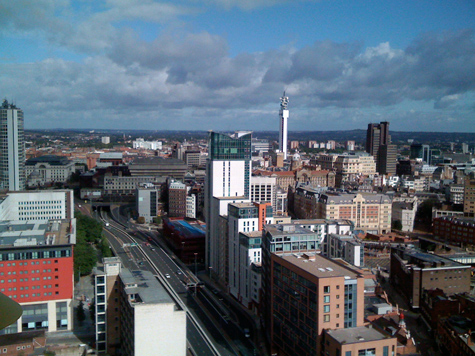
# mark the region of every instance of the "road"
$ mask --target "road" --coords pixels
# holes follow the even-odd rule
[[[123,261],[124,267],[132,270],[145,269],[155,274],[178,304],[187,312],[187,339],[193,354],[205,356],[210,355],[240,355],[239,348],[234,345],[231,340],[223,335],[221,328],[216,326],[212,316],[205,310],[198,297],[200,288],[196,285],[199,281],[189,270],[179,266],[176,262],[156,241],[153,233],[134,229],[126,229],[108,217],[104,217],[109,225],[105,229],[105,234],[115,254]]]

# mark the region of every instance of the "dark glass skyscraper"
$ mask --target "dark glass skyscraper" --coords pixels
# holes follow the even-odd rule
[[[366,151],[374,157],[376,162],[376,169],[379,174],[396,174],[397,147],[391,143],[391,137],[389,134],[389,122],[381,122],[380,124],[372,123],[368,124],[366,143]]]

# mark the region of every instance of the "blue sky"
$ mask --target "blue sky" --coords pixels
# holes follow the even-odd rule
[[[230,130],[278,130],[279,98],[285,89],[290,99],[289,130],[323,130],[364,129],[369,122],[390,121],[392,131],[430,131],[475,132],[475,3],[470,1],[323,0],[319,1],[253,0],[188,0],[162,1],[140,0],[56,0],[0,0],[0,93],[25,111],[25,128],[163,129]]]

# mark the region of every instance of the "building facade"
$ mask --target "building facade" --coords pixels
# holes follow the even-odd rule
[[[393,247],[391,249],[390,272],[390,280],[393,286],[399,289],[412,308],[419,308],[421,304],[422,293],[424,289],[428,290],[438,288],[442,289],[448,296],[460,293],[468,293],[470,290],[470,265],[465,265],[437,255],[422,252],[418,250]]]
[[[24,129],[24,124],[23,111],[10,103],[5,98],[0,109],[0,121],[1,125],[0,146],[1,153],[0,160],[0,190],[20,191],[25,189],[26,174],[25,173],[25,152]]]
[[[227,230],[222,231],[223,227],[219,216],[228,214],[228,204],[233,203],[250,202],[251,168],[251,132],[236,132],[233,136],[210,131],[208,143],[209,157],[207,163],[205,190],[205,216],[207,224],[206,245],[206,266],[210,269],[212,277],[219,276],[219,282],[223,284],[227,278],[227,253],[221,253],[225,250],[229,250],[225,235]],[[220,235],[220,230],[224,233]]]
[[[389,134],[389,122],[382,122],[378,124],[374,123],[368,124],[366,143],[366,151],[374,157],[376,162],[376,169],[379,174],[396,174],[397,151],[397,147],[391,144],[391,137]]]
[[[96,348],[99,354],[118,355],[168,355],[185,356],[187,351],[186,342],[186,313],[173,300],[151,272],[142,270],[130,271],[122,267],[120,258],[104,258],[103,265],[96,268],[95,273]]]
[[[62,156],[48,155],[29,159],[25,164],[26,180],[28,187],[38,187],[57,182],[62,183],[66,183],[70,178],[73,173],[75,173],[75,163]]]
[[[362,193],[352,194],[343,193],[341,194],[322,194],[319,200],[317,217],[325,219],[334,220],[343,219],[353,221],[355,230],[360,230],[367,232],[379,234],[383,234],[391,231],[391,218],[392,206],[391,199],[387,196],[383,194]]]
[[[319,355],[322,350],[322,335],[324,330],[349,328],[363,326],[364,318],[364,277],[359,274],[315,253],[285,254],[272,252],[268,255],[264,255],[263,274],[264,293],[263,301],[268,301],[268,328],[271,344],[271,351],[280,355]],[[266,236],[264,243],[267,247],[271,247]]]
[[[72,330],[73,326],[72,320],[74,281],[73,252],[73,246],[76,242],[76,232],[75,219],[54,220],[42,219],[31,220],[27,221],[0,221],[0,291],[19,303],[23,310],[23,314],[15,323],[0,331],[0,334],[18,333],[28,331],[43,330],[47,331]]]
[[[433,234],[435,239],[457,245],[462,246],[475,245],[475,220],[472,218],[466,218],[458,216],[433,218]]]
[[[160,187],[149,183],[144,183],[136,188],[135,197],[136,195],[136,203],[137,211],[139,216],[144,217],[146,223],[152,222],[154,218],[158,216],[160,212],[159,205],[160,191]]]

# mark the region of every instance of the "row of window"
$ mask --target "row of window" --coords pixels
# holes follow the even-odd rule
[[[0,261],[26,260],[35,259],[42,259],[62,257],[71,257],[71,249],[67,249],[61,250],[48,250],[34,251],[18,252],[0,253]],[[58,261],[56,260],[53,262],[58,263]],[[33,263],[38,264],[35,260]],[[2,267],[2,264],[0,264],[0,267]]]

